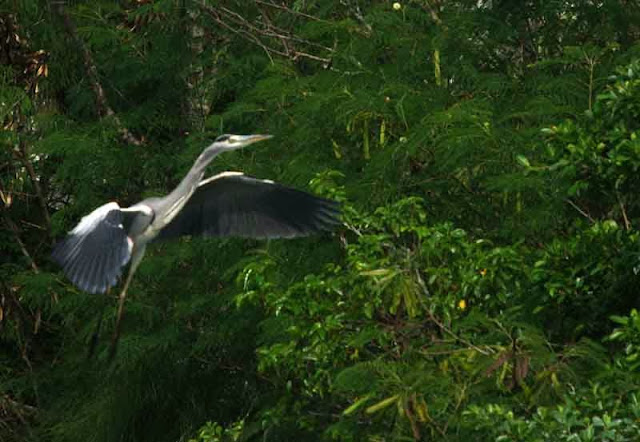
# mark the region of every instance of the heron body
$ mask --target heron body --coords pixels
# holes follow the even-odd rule
[[[335,202],[265,180],[249,177],[239,172],[225,172],[203,180],[206,166],[220,153],[237,149],[272,137],[265,135],[222,135],[199,156],[187,174],[175,189],[164,197],[146,199],[128,208],[121,208],[115,201],[105,204],[84,217],[54,249],[52,257],[62,268],[67,277],[79,288],[90,293],[103,293],[117,283],[125,266],[130,263],[129,271],[120,295],[113,346],[118,338],[120,321],[129,284],[144,255],[147,244],[155,240],[164,240],[187,235],[199,235],[219,237],[235,236],[253,238],[292,238],[330,229],[339,223],[339,207]]]

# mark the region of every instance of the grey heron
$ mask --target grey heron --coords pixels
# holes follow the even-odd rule
[[[175,238],[185,235],[201,235],[219,237],[235,236],[253,238],[292,238],[330,229],[338,224],[339,208],[336,202],[322,198],[266,180],[255,179],[238,172],[224,172],[203,180],[206,167],[220,153],[239,149],[250,144],[272,138],[268,135],[225,135],[220,136],[202,152],[184,178],[172,192],[161,198],[148,198],[130,207],[120,207],[115,201],[105,204],[84,217],[53,250],[52,257],[62,268],[65,274],[78,288],[91,293],[104,293],[118,282],[124,267],[129,264],[129,271],[119,296],[117,316],[112,345],[112,352],[119,335],[119,327],[128,288],[135,272],[144,256],[147,244],[154,240]]]

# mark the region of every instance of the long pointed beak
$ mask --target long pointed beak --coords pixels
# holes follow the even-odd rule
[[[245,146],[256,142],[266,140],[274,137],[271,135],[255,134],[253,135],[249,135],[237,136],[237,139]]]

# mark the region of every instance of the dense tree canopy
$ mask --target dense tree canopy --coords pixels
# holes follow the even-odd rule
[[[635,1],[389,0],[242,1],[174,0],[80,1],[8,0],[0,4],[0,342],[0,441],[441,441],[635,441],[640,440],[640,232],[640,5]],[[188,238],[152,245],[131,286],[117,358],[108,362],[108,341],[114,325],[116,289],[104,296],[84,293],[71,284],[49,258],[53,244],[85,214],[109,200],[125,206],[172,189],[208,142],[221,133],[273,133],[274,140],[217,158],[209,171],[239,170],[341,201],[344,225],[332,233],[292,241]]]

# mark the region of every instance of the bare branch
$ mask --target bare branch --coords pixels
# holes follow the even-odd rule
[[[288,55],[270,48],[265,45],[256,37],[250,34],[245,31],[238,30],[228,25],[220,16],[218,12],[213,8],[209,6],[202,4],[204,5],[198,5],[202,8],[209,14],[214,21],[231,32],[240,36],[256,44],[262,48],[273,63],[271,55],[273,53],[284,56]]]
[[[266,35],[272,36],[277,38],[280,40],[285,52],[288,54],[291,52],[289,45],[287,41],[287,36],[278,34],[274,32],[270,32],[269,29],[277,29],[272,23],[266,11],[263,10],[262,13],[263,19],[266,23],[267,28]]]
[[[273,55],[284,57],[295,61],[301,58],[305,58],[323,63],[326,67],[332,62],[330,58],[312,54],[294,48],[292,44],[294,42],[318,48],[329,53],[333,53],[334,49],[301,38],[290,34],[288,31],[278,28],[272,24],[267,16],[263,12],[264,28],[258,27],[243,17],[238,13],[225,7],[216,8],[203,4],[197,5],[208,13],[216,23],[233,33],[261,47],[271,60]],[[277,39],[284,49],[284,50],[277,49],[262,41],[260,37],[271,39]],[[272,3],[267,5],[275,7]],[[229,22],[230,22],[237,26],[230,25]]]
[[[303,17],[316,21],[327,23],[331,23],[330,22],[308,14],[293,10],[283,5],[278,5],[273,3],[260,0],[254,0],[258,3],[270,7],[285,11],[293,15],[297,15]]]
[[[210,105],[207,99],[207,86],[205,82],[205,70],[201,63],[197,62],[201,57],[204,51],[204,43],[203,41],[204,31],[200,23],[201,9],[192,5],[188,6],[187,13],[189,19],[187,23],[189,35],[188,44],[191,52],[192,60],[190,64],[190,71],[186,78],[186,82],[189,93],[186,102],[186,115],[189,122],[189,130],[203,130],[205,120],[210,111]]]
[[[434,5],[433,5],[427,0],[424,4],[431,17],[437,25],[441,26],[442,25],[442,21],[438,13],[439,6],[436,1]]]
[[[567,202],[582,215],[587,218],[590,222],[594,223],[596,222],[589,214],[584,211],[574,203],[571,199],[567,198],[564,200]]]
[[[416,393],[413,393],[410,398],[408,406],[404,407],[404,410],[408,420],[409,420],[414,439],[414,440],[419,441],[421,440],[421,435],[418,424],[411,410],[411,404],[414,408],[418,406],[417,405]]]
[[[425,310],[430,320],[434,323],[445,333],[449,335],[458,341],[466,345],[470,348],[484,355],[488,355],[492,352],[483,349],[475,345],[469,341],[455,334],[450,328],[446,327],[443,323],[439,321],[433,313],[427,308]],[[422,289],[425,294],[428,294],[428,290],[420,274],[416,271],[417,280]]]
[[[12,232],[16,241],[19,246],[22,253],[25,257],[29,263],[31,267],[35,273],[39,273],[39,269],[33,258],[27,249],[25,245],[20,236],[20,229],[7,214],[6,210],[2,210],[3,217],[3,221]]]
[[[619,193],[617,193],[617,198],[619,205],[623,218],[625,226],[625,228],[628,232],[631,228],[631,224],[627,215],[627,213],[623,202],[621,197]]]
[[[86,71],[91,87],[94,92],[96,99],[96,106],[100,117],[112,117],[124,141],[133,145],[139,145],[144,144],[126,128],[108,103],[104,90],[100,82],[97,68],[90,51],[83,41],[78,37],[76,28],[64,6],[64,2],[56,2],[57,10],[62,19],[66,31],[79,49],[82,54]]]
[[[340,3],[349,8],[356,20],[361,23],[361,25],[367,30],[364,33],[367,37],[371,35],[373,30],[372,26],[367,22],[363,13],[358,3],[352,4],[350,0],[340,0]]]
[[[45,227],[47,231],[50,231],[50,217],[47,205],[47,202],[42,191],[39,180],[32,163],[30,160],[27,145],[22,141],[19,142],[19,151],[14,151],[25,168],[26,169],[33,184],[37,199],[40,205],[46,225]]]
[[[16,420],[23,424],[27,424],[27,418],[36,413],[37,408],[17,401],[10,398],[9,394],[4,394],[0,399],[0,415],[5,423],[8,420]]]

